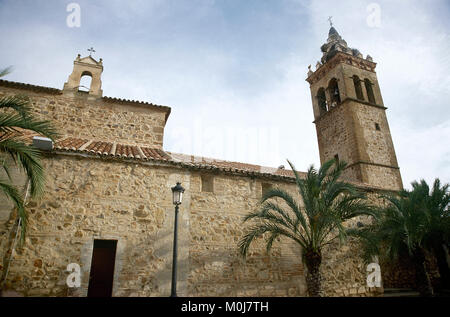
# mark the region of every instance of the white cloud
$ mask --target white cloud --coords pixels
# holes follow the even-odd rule
[[[0,3],[0,33],[5,49],[0,51],[0,58],[5,65],[16,65],[15,71],[6,79],[60,88],[71,72],[73,59],[92,45],[98,51],[94,56],[103,58],[105,70],[102,76],[104,95],[141,100],[172,106],[172,112],[165,131],[165,148],[169,150],[265,165],[278,166],[288,158],[301,170],[306,170],[311,163],[320,164],[309,89],[305,79],[308,66],[321,58],[320,47],[326,40],[329,27],[327,19],[331,14],[336,28],[351,47],[356,47],[364,54],[370,54],[378,64],[377,73],[405,186],[415,179],[439,177],[449,183],[448,151],[450,147],[448,123],[450,119],[447,102],[450,98],[450,45],[447,21],[443,8],[447,5],[444,0],[437,0],[432,3],[415,0],[407,1],[375,1],[381,7],[380,29],[367,26],[367,5],[374,1],[305,1],[293,0],[282,3],[292,10],[282,18],[260,17],[257,6],[245,4],[239,12],[221,7],[213,1],[136,1],[124,4],[120,1],[89,2],[81,0],[82,18],[80,29],[68,29],[65,24],[66,11],[64,5],[51,5],[45,0],[32,5],[14,1]],[[277,141],[263,142],[275,134]],[[285,19],[292,19],[296,23],[282,24]],[[180,142],[177,135],[181,130],[184,137]],[[264,15],[272,13],[265,7]],[[202,132],[194,134],[199,125]],[[238,151],[239,145],[247,150]]]
[[[450,148],[448,139],[450,135],[450,119],[443,123],[429,128],[412,128],[405,125],[400,125],[391,131],[395,137],[396,143],[396,149],[401,170],[402,177],[405,188],[411,188],[410,183],[416,180],[425,179],[428,184],[432,184],[435,178],[440,178],[442,183],[450,183]]]

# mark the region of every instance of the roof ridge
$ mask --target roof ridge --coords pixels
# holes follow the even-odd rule
[[[62,94],[63,90],[57,88],[42,86],[31,84],[19,82],[0,79],[0,86],[21,89],[27,89],[35,91],[43,91],[48,92],[54,94]],[[113,102],[126,103],[138,105],[145,105],[155,107],[167,111],[169,115],[172,109],[168,106],[155,104],[147,101],[135,100],[114,97],[104,96],[100,99],[106,102]],[[167,120],[168,114],[165,119]]]
[[[168,106],[155,104],[147,101],[138,100],[134,100],[122,98],[115,97],[103,96],[101,99],[107,102],[114,101],[114,102],[129,103],[144,105],[148,105],[161,108],[165,108],[165,109],[170,111],[172,109]]]
[[[231,168],[245,170],[249,170],[244,167],[254,167],[258,173],[282,175],[281,174],[285,175],[289,174],[289,177],[294,177],[294,172],[290,169],[281,169],[276,167],[266,166],[258,164],[241,162],[228,160],[219,159],[208,157],[178,153],[167,151],[166,152],[170,154],[173,159],[180,162],[203,165],[214,165],[214,163],[222,163],[236,165],[238,166],[221,167],[224,168]],[[299,174],[304,175],[307,173],[302,171],[297,171]],[[182,160],[183,157],[190,158],[189,160]]]
[[[62,93],[62,90],[61,90],[57,88],[50,87],[37,85],[19,82],[0,79],[0,86],[10,87],[15,88],[22,89],[43,90],[52,91],[50,92],[58,93]]]

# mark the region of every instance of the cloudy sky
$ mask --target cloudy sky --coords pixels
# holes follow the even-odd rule
[[[308,65],[315,65],[321,56],[320,47],[326,40],[329,28],[328,16],[333,16],[334,26],[351,47],[357,48],[365,55],[370,54],[378,64],[377,73],[405,188],[411,181],[423,178],[430,183],[438,176],[444,182],[450,183],[450,3],[446,0],[385,0],[381,1],[349,0],[169,0],[103,1],[0,0],[0,67],[13,66],[15,70],[4,79],[61,89],[71,72],[76,54],[88,55],[87,48],[95,47],[94,58],[104,58],[104,71],[102,77],[104,95],[151,102],[172,107],[172,111],[165,131],[164,148],[170,151],[272,166],[287,165],[286,159],[292,160],[298,169],[304,171],[311,164],[320,164],[308,82],[305,81]],[[68,17],[78,13],[70,3],[75,3],[80,10],[79,28]]]

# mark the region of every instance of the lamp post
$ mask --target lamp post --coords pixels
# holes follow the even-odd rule
[[[178,218],[179,206],[182,201],[182,196],[185,190],[182,186],[180,182],[177,182],[176,186],[171,188],[173,195],[173,203],[175,206],[175,211],[174,230],[173,253],[172,274],[171,297],[177,297],[176,290],[177,268],[177,236]]]

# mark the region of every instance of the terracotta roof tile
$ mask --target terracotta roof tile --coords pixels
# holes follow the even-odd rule
[[[154,149],[146,147],[141,147],[141,149],[146,157],[149,158],[151,158],[163,160],[170,160],[171,158],[167,153],[163,151],[158,149]]]
[[[63,149],[76,151],[77,150],[83,145],[89,141],[85,139],[74,138],[70,137],[61,141],[57,141],[55,144],[55,148],[58,148]]]
[[[100,154],[108,155],[111,151],[113,144],[109,142],[104,142],[98,141],[100,142],[93,142],[88,145],[85,149],[85,150],[93,152]]]
[[[33,131],[20,128],[14,128],[14,131],[0,132],[0,140],[4,139],[13,138],[22,141],[26,143],[32,143],[32,141],[33,137],[39,135],[39,134]]]
[[[130,145],[118,144],[110,142],[91,140],[69,137],[62,140],[56,142],[55,149],[60,150],[68,150],[78,152],[88,152],[96,154],[132,158],[145,159],[141,154],[139,147],[134,145]],[[157,149],[147,149],[148,153],[147,157],[151,159],[159,159],[166,156],[166,159],[170,159],[170,157],[162,151]],[[155,155],[151,154],[155,152]]]
[[[124,157],[128,157],[132,158],[135,157],[140,158],[140,154],[138,149],[137,146],[133,146],[120,144],[117,144],[116,148],[115,155]]]
[[[171,164],[178,165],[186,167],[202,169],[215,170],[240,174],[247,174],[267,176],[275,176],[283,178],[288,178],[292,179],[293,175],[292,171],[260,166],[258,165],[207,158],[167,152],[160,149],[108,142],[69,137],[55,143],[55,149],[82,153],[91,153],[99,155],[107,155],[113,157],[137,159],[144,161],[148,160],[165,162]]]
[[[70,137],[55,143],[55,150],[83,153],[93,153],[99,155],[103,155],[107,154],[111,157],[126,158],[135,159],[143,161],[157,161],[182,167],[192,168],[202,170],[214,170],[249,176],[256,176],[273,178],[294,181],[295,177],[293,171],[282,168],[274,168],[251,164],[214,159],[197,156],[168,152],[162,150],[132,145],[117,144],[109,142],[96,141]],[[364,190],[373,191],[389,191],[389,190],[368,184],[355,182],[346,180]],[[307,173],[298,171],[300,177],[305,177]],[[141,152],[146,156],[144,157],[139,153]]]
[[[284,178],[295,178],[294,173],[290,170],[268,167],[252,164],[237,162],[221,160],[216,159],[197,156],[174,153],[168,152],[171,156],[174,161],[190,164],[192,166],[209,169],[216,169],[231,172],[249,174],[254,174],[272,176],[276,176]],[[306,174],[303,172],[299,172],[300,176],[304,176]]]
[[[135,145],[127,145],[101,141],[90,140],[71,137],[65,139],[55,143],[55,150],[83,153],[88,153],[105,156],[123,158],[135,159],[143,161],[157,161],[182,167],[192,168],[202,170],[216,170],[236,174],[266,177],[293,181],[295,177],[293,171],[282,168],[275,168],[245,163],[228,161],[163,151],[164,150],[145,147],[139,147]],[[362,183],[349,181],[353,184],[362,189],[372,191],[386,191],[386,189]],[[298,171],[300,177],[305,177],[307,173]]]

